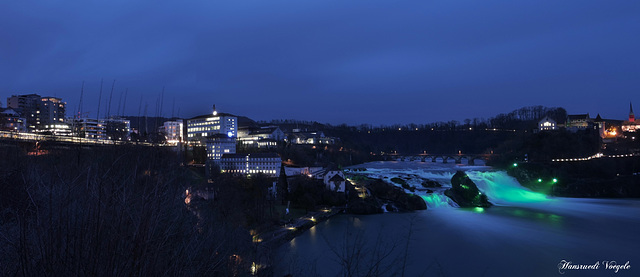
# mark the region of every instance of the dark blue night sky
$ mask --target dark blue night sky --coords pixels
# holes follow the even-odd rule
[[[101,77],[105,80],[103,99],[107,97],[112,81],[116,79],[112,114],[121,93],[128,88],[126,114],[137,115],[142,94],[152,116],[157,97],[165,86],[163,114],[170,117],[175,98],[175,114],[187,117],[209,112],[213,103],[222,111],[262,120],[293,118],[330,123],[370,124],[423,123],[492,116],[529,105],[562,106],[572,113],[600,113],[604,118],[626,119],[629,101],[634,101],[640,114],[640,1],[368,1],[357,0],[289,1],[272,0],[208,1],[127,1],[3,1],[0,6],[0,95],[3,105],[11,94],[35,93],[63,97],[69,104],[69,114],[77,109],[81,84],[85,80],[84,110],[95,116]]]

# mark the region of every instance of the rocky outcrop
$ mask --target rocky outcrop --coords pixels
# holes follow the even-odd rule
[[[365,199],[360,198],[352,200],[348,203],[347,212],[354,214],[362,214],[360,215],[382,213],[383,211],[381,203],[374,198],[363,198]]]
[[[377,198],[384,200],[391,203],[400,211],[404,211],[423,210],[427,209],[427,205],[422,198],[414,194],[410,194],[406,193],[401,189],[397,187],[380,180],[375,180],[368,184],[369,191]]]
[[[422,182],[421,185],[426,188],[435,188],[442,187],[442,185],[438,182],[434,180],[431,180],[427,179]]]
[[[489,207],[493,205],[488,201],[487,196],[481,192],[477,187],[475,183],[469,178],[467,174],[461,171],[457,171],[454,175],[451,180],[452,188],[446,190],[444,194],[450,198],[455,202],[461,207]]]

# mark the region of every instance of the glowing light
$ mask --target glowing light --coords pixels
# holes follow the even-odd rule
[[[557,183],[558,182],[557,178],[553,178],[552,182],[553,180],[553,183]]]
[[[480,207],[475,207],[473,210],[473,211],[478,213],[482,213],[484,212],[484,208]]]
[[[542,182],[542,179],[538,178],[540,179],[537,180],[539,183]]]
[[[517,163],[513,163],[513,167],[517,167],[519,165]]]
[[[251,269],[251,275],[256,275],[259,268],[255,263],[256,262],[252,262]]]

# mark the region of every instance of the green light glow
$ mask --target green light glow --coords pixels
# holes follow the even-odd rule
[[[507,202],[526,203],[548,201],[547,196],[541,193],[531,191],[521,187],[517,180],[505,173],[497,172],[470,172],[470,177],[477,185],[482,192],[483,195],[487,195],[490,201],[493,200],[500,200],[497,202]]]
[[[519,165],[517,163],[513,163],[513,166],[516,167]]]
[[[461,187],[465,189],[469,189],[469,187],[465,185],[461,185]]]
[[[484,208],[480,207],[475,207],[473,210],[473,211],[478,213],[482,213],[484,212]]]
[[[557,178],[553,178],[553,183],[557,183],[558,182]]]
[[[540,179],[537,180],[539,183],[542,182],[542,179],[538,178]]]

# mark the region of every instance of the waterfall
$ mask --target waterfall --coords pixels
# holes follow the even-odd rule
[[[500,205],[507,205],[517,203],[535,203],[549,201],[550,199],[545,194],[534,192],[520,185],[518,181],[503,171],[488,171],[484,172],[480,171],[468,171],[467,174],[483,193],[485,193],[492,203]]]

